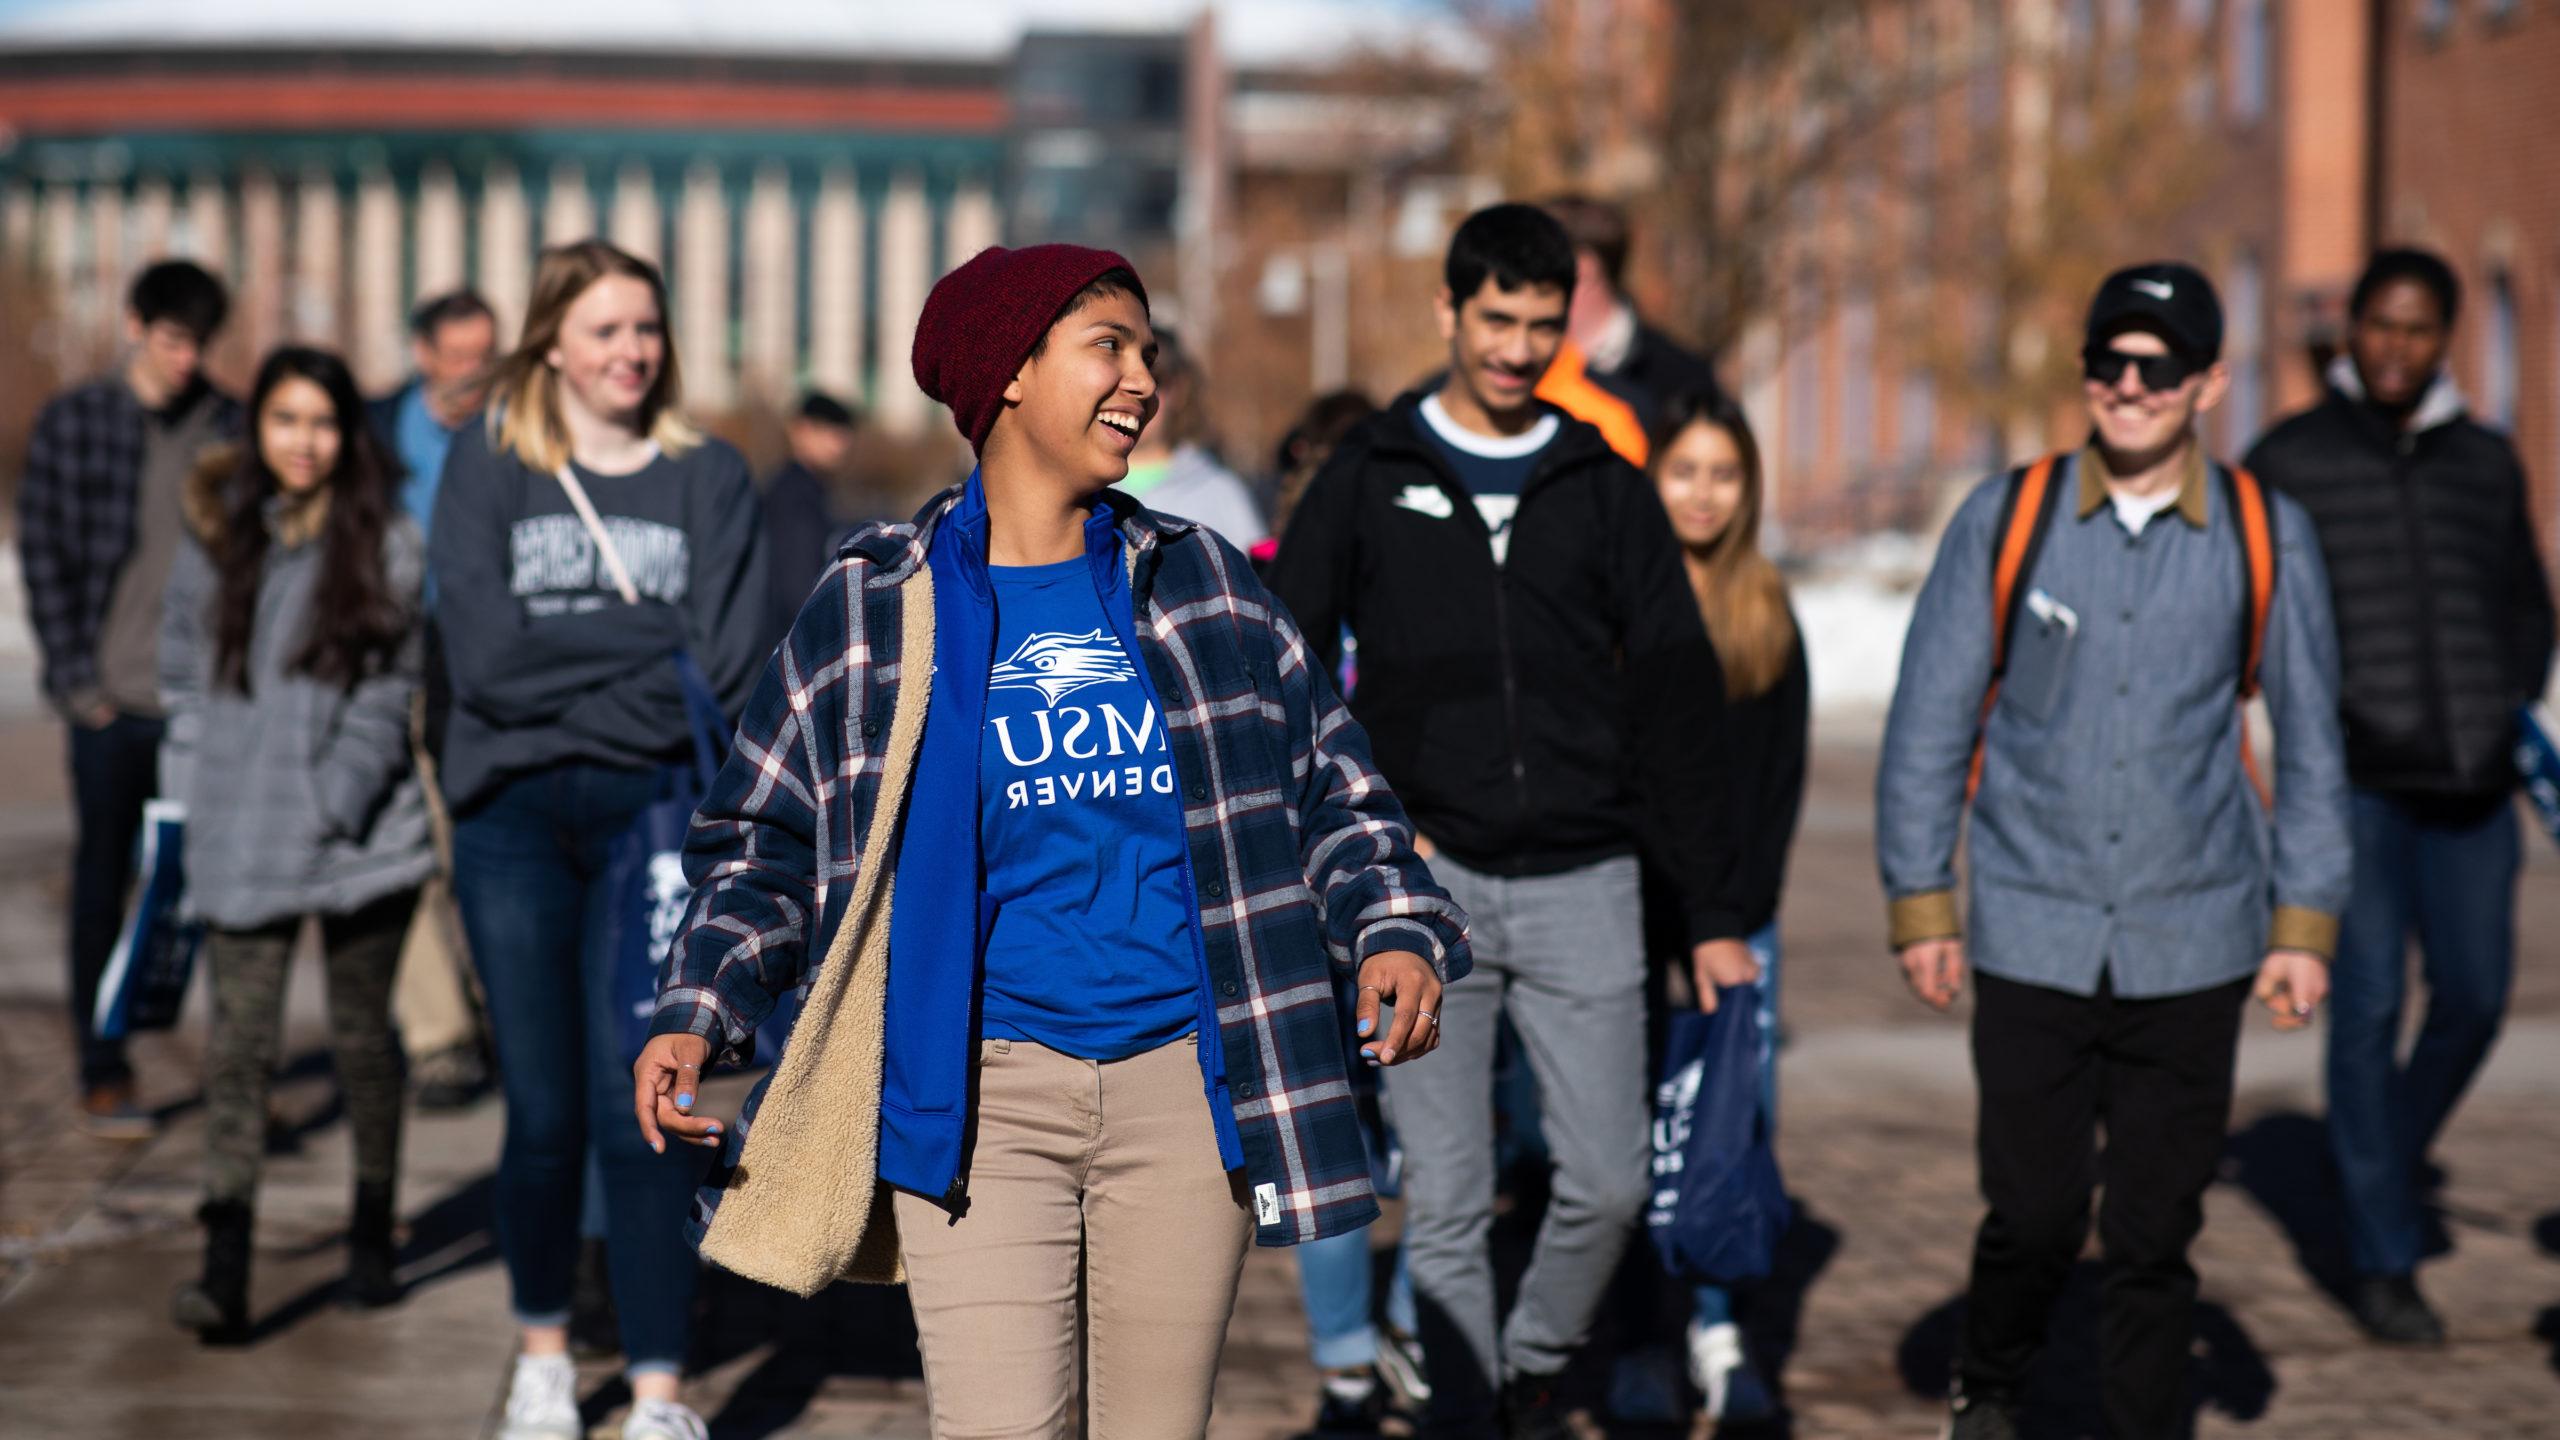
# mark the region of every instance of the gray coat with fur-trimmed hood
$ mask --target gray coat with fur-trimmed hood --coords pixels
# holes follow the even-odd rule
[[[214,612],[219,583],[209,552],[223,533],[218,484],[237,459],[228,452],[208,457],[186,488],[187,538],[174,562],[165,593],[158,672],[170,717],[161,759],[161,793],[187,807],[185,862],[188,913],[222,929],[252,928],[307,914],[344,914],[422,883],[434,865],[424,793],[411,757],[411,717],[424,656],[417,624],[386,668],[347,689],[291,669],[309,633],[322,553],[315,526],[292,527],[271,511],[276,539],[267,552],[248,652],[249,694],[215,684]],[[383,540],[390,594],[413,618],[418,612],[424,565],[424,542],[413,520],[396,514]]]

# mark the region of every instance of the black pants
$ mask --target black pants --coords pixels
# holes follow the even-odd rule
[[[2162,1440],[2182,1433],[2197,1281],[2187,1252],[2202,1223],[2202,1195],[2216,1171],[2228,1124],[2238,1032],[2248,980],[2176,997],[2127,1001],[2102,988],[2095,998],[1979,975],[1971,1043],[1980,1096],[1978,1146],[1981,1186],[1989,1208],[1976,1242],[1958,1373],[1967,1394],[2017,1393],[2045,1336],[2050,1313],[2087,1238],[2093,1188],[2103,1179],[2105,1194],[2098,1220],[2103,1252],[2100,1395],[2109,1440]],[[2101,1157],[2096,1140],[2102,1124],[2108,1139]]]
[[[137,844],[145,805],[157,792],[158,752],[165,727],[160,719],[122,715],[96,730],[75,722],[70,729],[70,764],[77,834],[73,865],[69,943],[70,1015],[77,1042],[81,1084],[87,1088],[131,1079],[123,1042],[98,1038],[94,1019],[98,987],[124,922],[134,876]]]

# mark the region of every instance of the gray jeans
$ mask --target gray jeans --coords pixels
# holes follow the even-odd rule
[[[1440,1049],[1421,1063],[1389,1072],[1385,1098],[1405,1154],[1405,1243],[1433,1392],[1432,1428],[1478,1429],[1491,1417],[1504,1376],[1558,1372],[1585,1338],[1649,1191],[1649,1156],[1644,995],[1638,864],[1631,856],[1555,875],[1511,879],[1481,874],[1439,855],[1430,861],[1432,873],[1471,916],[1475,969],[1442,997]],[[1498,1019],[1507,1010],[1540,1088],[1543,1126],[1556,1164],[1551,1199],[1507,1325],[1498,1328],[1490,1239],[1496,1184],[1492,1079]]]

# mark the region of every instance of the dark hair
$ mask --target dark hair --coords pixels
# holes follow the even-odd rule
[[[858,424],[856,412],[844,401],[830,394],[815,389],[804,392],[794,413],[796,419],[849,429],[853,428]]]
[[[1377,409],[1367,395],[1356,389],[1342,389],[1315,396],[1278,444],[1274,467],[1278,480],[1274,499],[1272,531],[1284,535],[1307,486],[1344,437]]]
[[[445,325],[484,317],[495,322],[495,311],[477,291],[464,287],[423,300],[412,310],[409,321],[412,338],[431,343]]]
[[[2359,317],[2384,286],[2401,280],[2414,281],[2431,291],[2438,302],[2445,325],[2452,326],[2459,312],[2461,285],[2451,265],[2434,252],[2413,248],[2394,248],[2376,252],[2354,285],[2348,309],[2350,318]]]
[[[1107,295],[1126,295],[1137,298],[1143,311],[1149,311],[1145,290],[1134,271],[1126,267],[1115,266],[1090,281],[1060,307],[1029,352],[1030,359],[1044,355],[1049,329]]]
[[[130,288],[127,304],[134,316],[146,327],[165,321],[182,326],[202,344],[222,328],[230,303],[223,283],[203,268],[186,260],[165,260],[149,266],[138,275]]]
[[[1623,272],[1631,241],[1630,227],[1623,207],[1576,192],[1548,198],[1543,207],[1560,222],[1577,251],[1591,251],[1613,290],[1622,288]]]
[[[313,678],[349,689],[386,667],[414,620],[390,592],[383,561],[384,537],[395,516],[389,466],[374,437],[355,381],[342,358],[317,348],[287,345],[272,352],[259,368],[248,405],[247,438],[221,492],[222,529],[212,546],[218,581],[214,619],[216,683],[249,693],[248,653],[272,535],[268,507],[280,488],[263,455],[260,436],[263,409],[277,389],[292,379],[308,380],[328,395],[340,434],[339,458],[324,487],[328,507],[319,540],[323,553],[310,611],[311,629],[289,666]]]
[[[1510,201],[1484,208],[1467,217],[1453,235],[1444,265],[1444,278],[1454,306],[1461,307],[1479,292],[1489,276],[1502,291],[1542,286],[1560,288],[1569,298],[1576,280],[1576,259],[1572,240],[1554,216],[1535,206]]]

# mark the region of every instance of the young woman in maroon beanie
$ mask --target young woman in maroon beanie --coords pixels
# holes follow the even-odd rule
[[[686,869],[696,892],[670,961],[634,1098],[643,1133],[720,1150],[696,1220],[704,1255],[744,1274],[808,1294],[840,1278],[909,1283],[937,1436],[1067,1434],[1083,1391],[1088,1433],[1124,1440],[1201,1435],[1245,1245],[1307,1241],[1363,1225],[1377,1212],[1345,1070],[1346,1027],[1374,1065],[1402,1064],[1432,1051],[1440,986],[1468,968],[1464,918],[1419,863],[1402,810],[1370,764],[1366,740],[1242,555],[1209,532],[1111,491],[1156,406],[1146,291],[1122,258],[1075,246],[985,251],[938,284],[918,324],[914,370],[978,450],[978,471],[907,524],[870,528],[847,543],[762,677],[730,763],[697,816]],[[806,1003],[780,1063],[730,1126],[693,1113],[700,1069],[745,1042],[777,996],[797,986]]]

